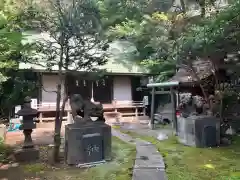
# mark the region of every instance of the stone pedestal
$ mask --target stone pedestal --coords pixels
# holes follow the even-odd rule
[[[90,121],[84,124],[82,123],[78,123],[70,124],[65,126],[65,160],[67,164],[72,165],[76,165],[89,164],[93,163],[106,161],[111,159],[111,127],[103,122],[90,122]]]
[[[209,147],[215,147],[219,145],[220,143],[220,119],[212,116],[202,115],[198,115],[200,116],[190,116],[186,118],[182,117],[178,117],[178,132],[177,130],[178,137],[178,141],[183,144],[188,146],[192,146],[200,148]]]
[[[17,162],[28,162],[35,161],[39,159],[39,149],[36,147],[32,148],[23,148],[15,150],[15,151],[14,155]]]

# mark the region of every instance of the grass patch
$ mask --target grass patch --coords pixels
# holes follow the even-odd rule
[[[163,156],[167,167],[166,170],[169,180],[240,180],[240,137],[236,137],[233,141],[232,145],[227,147],[209,148],[197,148],[185,146],[178,143],[176,137],[172,137],[167,140],[163,141],[159,141],[153,137],[145,136],[140,135],[134,132],[126,131],[121,130],[122,132],[130,135],[135,138],[140,138],[144,140],[148,141],[152,143],[156,146]]]
[[[73,167],[57,168],[53,168],[43,164],[37,163],[25,165],[23,167],[25,173],[42,179],[55,180],[71,179],[72,180],[132,180],[132,170],[134,162],[136,155],[136,150],[134,145],[128,144],[119,139],[115,137],[112,137],[112,154],[113,158],[112,161],[99,165],[95,167],[83,169]]]

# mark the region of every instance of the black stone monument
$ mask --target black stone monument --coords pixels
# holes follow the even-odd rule
[[[103,162],[111,159],[111,128],[109,125],[105,124],[105,120],[103,116],[103,108],[101,104],[95,104],[88,100],[84,101],[80,95],[76,95],[71,96],[70,101],[74,123],[72,124],[66,125],[65,130],[65,160],[67,164],[72,165],[83,165],[87,164]]]

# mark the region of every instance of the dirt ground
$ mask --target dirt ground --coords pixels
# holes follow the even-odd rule
[[[32,137],[34,143],[38,145],[51,144],[53,143],[54,123],[54,122],[42,122],[44,123],[39,123],[37,124],[37,128],[33,130]],[[21,130],[17,132],[7,132],[5,142],[8,145],[12,145],[10,146],[17,145],[18,145],[22,143],[24,139],[24,136]],[[143,121],[139,118],[139,120],[136,120],[135,117],[125,117],[121,119],[122,124],[127,122],[131,124],[138,124],[139,121]],[[67,124],[66,120],[62,125],[62,135],[64,135],[65,125]],[[106,123],[110,125],[111,125],[111,121],[106,120]]]

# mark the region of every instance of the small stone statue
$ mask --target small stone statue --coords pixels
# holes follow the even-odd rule
[[[82,96],[79,94],[75,94],[70,97],[70,104],[72,112],[72,115],[75,122],[79,122],[82,123],[84,122],[99,121],[97,122],[101,121],[105,122],[105,119],[103,113],[103,108],[101,104],[95,104],[93,103],[89,100],[83,100]]]
[[[197,115],[204,114],[204,102],[202,97],[200,96],[193,96],[189,93],[182,93],[184,94],[180,94],[180,101],[179,108],[182,112],[183,117],[187,117],[191,115]]]

